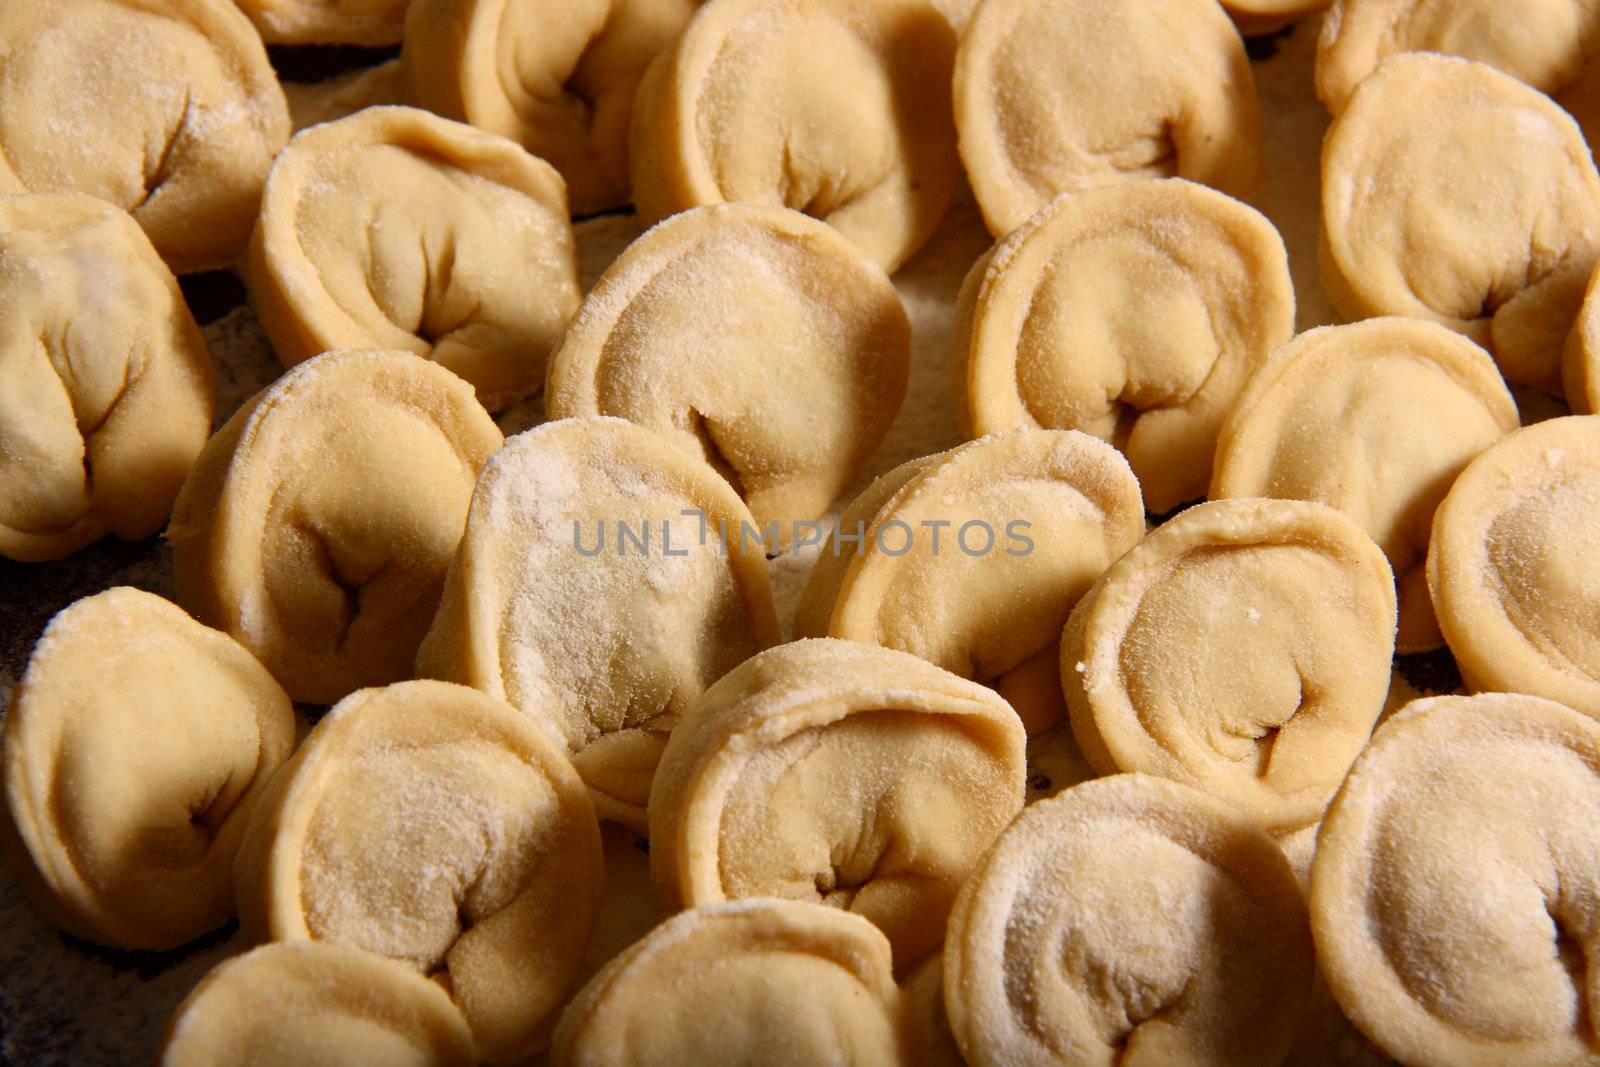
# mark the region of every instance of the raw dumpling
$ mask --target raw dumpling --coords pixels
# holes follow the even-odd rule
[[[298,134],[273,164],[248,262],[249,287],[264,329],[281,361],[291,366],[326,350],[345,347],[386,347],[426,356],[466,379],[491,411],[542,387],[547,360],[580,300],[574,242],[561,179],[553,169],[508,140],[410,108],[370,107],[337,121],[317,125]]]
[[[0,391],[0,556],[22,561],[57,560],[110,533],[129,541],[151,536],[166,524],[178,491],[206,440],[212,421],[212,368],[206,345],[173,277],[133,219],[107,203],[77,193],[0,197],[0,375],[6,384]]]
[[[1477,346],[1442,327],[1417,320],[1388,318],[1309,331],[1282,348],[1250,382],[1220,435],[1211,494],[1213,498],[1266,496],[1316,501],[1343,511],[1385,550],[1399,584],[1399,651],[1412,652],[1438,647],[1442,640],[1426,588],[1425,563],[1436,508],[1465,464],[1518,426],[1517,408],[1489,357]]]
[[[1111,186],[1058,197],[979,260],[967,276],[956,311],[957,388],[962,424],[972,437],[1023,425],[1082,430],[1112,442],[1125,452],[1142,485],[1146,506],[1157,515],[1206,494],[1219,429],[1250,373],[1294,333],[1295,300],[1284,243],[1271,223],[1255,209],[1199,184],[1173,179]]]
[[[949,1030],[944,1001],[942,953],[929,957],[910,974],[902,985],[902,989],[911,1064],[921,1067],[967,1067]]]
[[[1307,15],[1323,10],[1329,6],[1331,0],[1222,0],[1222,5],[1231,17],[1242,34],[1249,36],[1263,36],[1273,34]]]
[[[235,636],[259,656],[295,699],[328,704],[360,687],[407,679],[460,538],[477,472],[503,439],[467,384],[441,367],[403,352],[348,350],[328,353],[287,373],[252,399],[208,443],[177,501],[169,537],[180,601],[202,620]]]
[[[576,976],[593,930],[604,874],[600,829],[581,780],[554,740],[531,718],[475,690],[436,681],[414,681],[352,694],[328,713],[277,777],[254,815],[239,853],[236,880],[241,918],[247,936],[277,941],[310,939],[348,945],[402,961],[445,985],[470,1024],[483,1059],[492,1065],[520,1062],[544,1046]]]
[[[653,221],[692,207],[732,200],[795,208],[832,225],[891,273],[927,240],[946,211],[958,182],[959,168],[947,92],[956,44],[951,26],[927,0],[708,0],[675,45],[651,64],[635,99],[629,146],[635,202],[642,216]]]
[[[1554,387],[1559,381],[1562,349],[1600,252],[1600,177],[1579,128],[1567,114],[1541,93],[1484,64],[1436,55],[1409,52],[1386,60],[1361,84],[1328,132],[1322,153],[1323,217],[1322,280],[1335,307],[1348,320],[1399,314],[1437,321],[1490,349],[1508,383]]]
[[[350,45],[381,47],[400,43],[404,29],[408,0],[234,0],[249,18],[267,43],[295,45]]]
[[[946,1008],[952,1032],[971,1067],[1008,1067],[1076,1063],[1184,1064],[1190,1067],[1275,1067],[1288,1052],[1311,988],[1315,967],[1303,898],[1287,862],[1270,838],[1237,810],[1194,789],[1145,775],[1121,775],[1085,783],[1026,809],[993,847],[962,890],[951,919],[944,955]]]
[[[758,524],[776,523],[783,544],[797,522],[813,520],[850,484],[892,424],[907,388],[910,336],[907,315],[885,273],[834,230],[795,211],[747,203],[691,209],[660,224],[629,246],[601,278],[572,324],[551,366],[546,401],[552,418],[600,414],[625,417],[703,456],[741,492]]]
[[[1023,806],[1026,741],[1016,715],[994,692],[903,653],[856,643],[823,639],[786,644],[752,657],[710,688],[685,715],[668,740],[649,800],[652,877],[664,907],[674,911],[748,897],[777,897],[823,903],[870,918],[888,936],[898,966],[907,966],[938,946],[954,893],[983,852]]]
[[[1062,637],[1061,662],[1074,733],[1090,762],[1103,774],[1138,770],[1198,787],[1234,805],[1274,834],[1316,823],[1377,722],[1389,688],[1396,616],[1395,581],[1381,550],[1353,522],[1332,508],[1299,500],[1235,499],[1201,504],[1180,513],[1115,563],[1077,605]]]
[[[77,192],[93,195],[131,213],[173,271],[183,273],[227,266],[245,249],[269,164],[290,135],[286,101],[258,35],[234,3],[222,0],[8,0],[0,8],[0,193]]]
[[[749,656],[780,639],[764,553],[744,534],[753,521],[731,488],[713,469],[643,429],[614,418],[558,420],[512,438],[483,470],[436,620],[418,655],[418,673],[470,685],[506,701],[549,725],[565,743],[602,816],[641,829],[656,762],[678,717],[711,683]]]
[[[700,0],[411,0],[402,60],[415,104],[511,139],[554,166],[565,179],[573,214],[584,215],[625,205],[630,201],[627,149],[630,118],[637,86],[651,60],[680,36]]]
[[[39,640],[5,718],[1,767],[9,822],[5,835],[26,851],[17,867],[24,888],[52,920],[80,937],[125,949],[172,949],[225,923],[235,912],[232,871],[245,822],[274,771],[289,757],[297,737],[297,723],[289,698],[250,654],[230,638],[197,623],[165,599],[133,588],[118,587],[79,601],[58,612]]]
[[[396,58],[371,67],[360,69],[310,84],[288,83],[285,87],[293,129],[297,132],[317,124],[344,118],[367,107],[406,103],[409,97],[400,60]]]
[[[1562,380],[1566,403],[1574,414],[1600,414],[1600,283],[1600,269],[1591,281],[1563,353]]]
[[[1059,194],[1139,178],[1181,176],[1242,197],[1253,193],[1261,175],[1261,145],[1254,82],[1240,36],[1216,0],[986,0],[975,11],[962,37],[954,78],[954,114],[960,137],[960,154],[990,230],[997,235],[1010,233]]]

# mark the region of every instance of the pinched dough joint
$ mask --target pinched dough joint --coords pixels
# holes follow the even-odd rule
[[[1206,494],[1219,428],[1251,372],[1294,333],[1295,298],[1283,241],[1271,223],[1255,209],[1196,183],[1172,179],[1119,185],[1059,196],[975,263],[960,292],[955,333],[958,415],[970,437],[1022,426],[1081,430],[1112,442],[1128,456],[1150,510],[1158,515]]]
[[[346,945],[402,961],[447,988],[471,1027],[481,1055],[490,1064],[520,1063],[544,1047],[573,984],[595,924],[604,871],[599,825],[581,780],[557,744],[536,721],[475,690],[436,681],[414,681],[354,693],[322,719],[278,776],[251,819],[239,853],[235,879],[243,928],[248,936],[276,941],[314,940]]]
[[[1224,799],[1276,834],[1316,823],[1379,719],[1389,687],[1396,614],[1393,577],[1381,550],[1351,520],[1323,505],[1303,501],[1239,499],[1200,504],[1177,515],[1111,566],[1077,605],[1062,637],[1062,673],[1074,733],[1090,762],[1103,774],[1137,771],[1170,778]]]
[[[561,419],[513,437],[486,465],[474,493],[458,553],[450,569],[439,611],[417,657],[417,674],[471,685],[516,707],[556,731],[588,785],[601,816],[644,830],[646,801],[665,740],[679,718],[713,681],[780,637],[763,548],[745,535],[755,524],[731,487],[709,466],[634,424],[612,418]]]
[[[410,678],[417,648],[430,623],[460,538],[478,470],[503,439],[467,384],[439,366],[403,352],[345,350],[326,354],[290,371],[246,403],[207,444],[178,498],[169,531],[179,600],[203,621],[231,634],[256,653],[295,699],[329,704],[358,688]]]
[[[1026,738],[1014,712],[993,692],[904,653],[852,642],[823,639],[785,644],[750,658],[709,689],[670,734],[650,797],[651,874],[664,908],[671,911],[751,897],[774,897],[823,903],[866,917],[885,932],[903,969],[938,947],[954,894],[981,854],[1023,806]]]
[[[77,192],[93,195],[131,213],[173,271],[182,273],[226,267],[240,255],[248,239],[269,164],[290,133],[287,106],[258,34],[230,0],[11,0],[0,7],[0,114],[0,193]]]
[[[567,1007],[556,1034],[552,1062],[557,1067],[691,1067],[720,1063],[802,1067],[823,1063],[890,1065],[908,1063],[901,1028],[901,995],[894,982],[888,942],[872,924],[856,916],[816,904],[776,899],[752,899],[700,907],[667,920],[608,964]]]
[[[1600,584],[1600,529],[1594,520],[1600,505],[1600,415],[1557,418],[1517,431],[1469,463],[1438,509],[1426,570],[1442,631],[1470,688],[1535,694],[1600,717],[1600,621],[1594,609]]]
[[[836,231],[793,210],[733,202],[686,211],[661,223],[630,245],[604,274],[577,315],[551,365],[545,403],[552,418],[610,414],[637,423],[705,458],[742,494],[758,524],[775,523],[785,544],[796,523],[819,518],[855,477],[886,434],[902,404],[909,372],[910,328],[901,300],[883,271]]]
[[[951,1030],[968,1063],[976,1067],[1072,1062],[1178,1064],[1211,1067],[1276,1067],[1288,1052],[1311,988],[1315,966],[1304,901],[1288,864],[1270,837],[1236,809],[1198,790],[1146,775],[1120,775],[1086,783],[1027,808],[992,848],[964,886],[952,914],[944,955],[946,1008]]]
[[[218,964],[179,1005],[165,1035],[160,1067],[302,1067],[306,1064],[405,1064],[414,1067],[473,1067],[479,1062],[468,1025],[443,988],[400,963],[353,948],[312,941],[267,944]]]
[[[542,387],[548,358],[580,301],[574,244],[562,181],[552,167],[503,138],[408,107],[375,107],[300,132],[273,163],[246,269],[251,292],[264,332],[287,367],[333,348],[378,347],[407,351],[434,360],[472,384],[486,408],[497,409]]]
[[[0,556],[27,562],[62,558],[110,533],[128,541],[149,537],[165,525],[179,490],[211,430],[213,393],[212,366],[205,342],[172,275],[133,220],[110,204],[77,193],[0,197],[0,363],[5,366],[5,388],[0,393]]]
[[[1322,281],[1335,307],[1348,320],[1396,314],[1440,322],[1490,349],[1506,380],[1514,385],[1559,386],[1561,353],[1600,253],[1600,179],[1588,146],[1573,119],[1543,94],[1484,64],[1439,55],[1408,53],[1388,58],[1361,84],[1327,133],[1322,158]]]
[[[297,722],[290,700],[256,659],[229,637],[201,625],[159,596],[124,586],[75,602],[56,615],[37,644],[6,716],[0,761],[8,820],[3,836],[16,848],[21,883],[48,918],[75,935],[122,949],[172,950],[228,921],[235,912],[232,871],[247,817],[296,742]]]
[[[1338,1003],[1363,1032],[1397,1060],[1420,1067],[1521,1067],[1590,1062],[1594,1055],[1595,974],[1586,964],[1596,953],[1595,899],[1600,880],[1594,857],[1600,853],[1600,723],[1561,705],[1522,694],[1419,699],[1381,727],[1350,773],[1324,822],[1313,865],[1309,905],[1319,962]]]
[[[654,221],[691,207],[730,201],[747,201],[799,210],[831,224],[891,273],[925,243],[945,213],[958,183],[959,167],[947,93],[956,45],[952,27],[927,0],[708,0],[673,47],[653,61],[635,97],[629,145],[635,202],[641,215]]]
[[[678,38],[697,8],[697,0],[411,0],[402,60],[413,101],[430,110],[514,140],[554,166],[565,179],[573,214],[584,215],[627,205],[631,198],[627,150],[631,114],[637,87],[651,61]]]
[[[1399,591],[1398,650],[1406,653],[1438,648],[1443,642],[1427,589],[1425,565],[1436,509],[1458,475],[1474,457],[1519,426],[1517,407],[1489,356],[1475,344],[1441,326],[1415,319],[1385,318],[1309,331],[1286,345],[1252,378],[1223,430],[1217,450],[1212,498],[1266,496],[1317,501],[1344,512],[1382,547],[1394,571]]]
[[[1239,33],[1215,0],[986,0],[976,9],[962,37],[954,75],[954,107],[962,160],[991,233],[1009,234],[1059,194],[1133,179],[1179,176],[1240,196],[1250,196],[1261,179],[1261,145],[1254,81]]]

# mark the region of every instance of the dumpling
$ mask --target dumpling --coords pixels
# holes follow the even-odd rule
[[[349,45],[380,47],[401,43],[408,0],[234,0],[249,18],[267,43],[294,45]]]
[[[1332,0],[1222,0],[1222,5],[1239,28],[1241,33],[1247,36],[1262,36],[1276,33],[1303,17],[1320,11],[1328,7]]]
[[[1562,367],[1562,382],[1566,403],[1573,414],[1600,414],[1600,284],[1600,269],[1590,283],[1563,352]]]

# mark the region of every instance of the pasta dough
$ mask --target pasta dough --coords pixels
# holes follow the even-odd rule
[[[519,1063],[546,1043],[593,932],[604,870],[599,826],[582,782],[555,742],[531,719],[476,690],[434,681],[415,681],[353,693],[316,726],[252,816],[239,856],[236,878],[241,918],[247,934],[275,941],[309,939],[347,945],[397,959],[444,984],[467,1019],[486,1063]]]
[[[233,2],[215,0],[7,0],[0,13],[0,193],[80,192],[95,196],[131,213],[175,273],[224,267],[244,251],[270,162],[289,135],[285,98],[258,36]]]
[[[629,204],[627,137],[636,89],[650,61],[680,35],[700,0],[580,0],[554,4],[541,0],[411,0],[403,58],[414,101],[432,111],[508,137],[557,168],[566,182],[573,213],[583,215]]]
[[[949,1030],[944,1006],[942,954],[935,954],[918,966],[902,985],[907,1021],[908,1047],[910,1051],[909,1063],[921,1067],[967,1067]]]
[[[1437,511],[1426,573],[1443,632],[1469,688],[1529,693],[1552,699],[1600,716],[1600,620],[1594,609],[1600,593],[1600,526],[1594,521],[1600,502],[1600,416],[1568,416],[1525,428],[1487,450],[1464,470]]]
[[[354,45],[377,47],[398,44],[403,35],[408,0],[234,0],[268,43],[296,45]]]
[[[1360,86],[1328,131],[1322,156],[1323,283],[1333,304],[1347,320],[1399,314],[1443,323],[1491,350],[1508,383],[1551,387],[1559,382],[1561,352],[1600,249],[1600,177],[1577,124],[1547,97],[1490,67],[1456,58],[1410,52],[1387,59]]]
[[[228,637],[200,625],[161,597],[128,587],[117,587],[69,605],[54,617],[37,644],[6,716],[1,759],[10,844],[26,850],[15,867],[24,888],[51,920],[80,937],[125,949],[172,949],[225,923],[235,912],[231,874],[245,822],[273,773],[291,754],[298,726],[288,697],[254,658]]]
[[[743,663],[710,688],[679,723],[667,743],[649,800],[652,878],[664,907],[673,910],[750,897],[776,897],[829,904],[872,920],[892,943],[897,966],[908,965],[938,946],[954,893],[984,851],[1022,806],[1025,774],[1024,731],[1009,707],[992,692],[906,654],[862,644],[824,639],[799,641],[766,651]]]
[[[1281,1062],[1293,1039],[1316,971],[1304,903],[1288,864],[1270,838],[1236,810],[1194,789],[1145,775],[1124,775],[1088,782],[1024,810],[963,887],[951,919],[944,957],[946,1010],[957,1043],[972,1067],[1111,1062],[1272,1067]]]
[[[795,208],[829,223],[891,273],[929,238],[953,198],[959,171],[948,96],[937,88],[948,84],[956,46],[950,24],[925,0],[708,0],[673,47],[656,58],[644,77],[635,100],[629,145],[635,202],[641,215],[653,221],[692,207],[734,200]]]
[[[1102,774],[1139,770],[1201,788],[1231,803],[1271,832],[1284,833],[1316,823],[1369,736],[1388,695],[1396,613],[1393,577],[1380,549],[1350,519],[1318,503],[1240,498],[1201,504],[1178,514],[1110,567],[1074,610],[1061,641],[1062,675],[1074,733],[1090,762]]]
[[[956,310],[957,391],[963,425],[971,437],[1025,425],[1082,430],[1113,442],[1128,455],[1150,510],[1158,514],[1206,494],[1219,428],[1250,373],[1294,333],[1295,300],[1284,243],[1268,219],[1248,206],[1198,184],[1171,179],[1112,186],[1059,196],[980,259],[967,276]]]
[[[442,988],[399,963],[355,949],[318,942],[300,941],[265,945],[217,965],[179,1006],[168,1030],[161,1059],[161,1067],[300,1067],[311,1062],[326,1067],[367,1067],[377,1063],[409,1067],[472,1067],[478,1063],[468,1025]]]
[[[589,787],[602,816],[643,830],[645,803],[667,734],[687,707],[718,677],[780,638],[764,555],[740,533],[752,520],[734,492],[711,468],[644,430],[616,418],[586,418],[555,421],[512,438],[483,470],[436,620],[418,655],[418,673],[468,684],[508,702],[555,728]]]
[[[580,299],[573,238],[561,179],[552,168],[504,139],[411,108],[371,107],[340,120],[317,125],[298,134],[273,165],[248,261],[248,278],[261,323],[281,361],[290,366],[331,348],[384,346],[428,357],[469,381],[491,411],[542,387],[547,360]]]
[[[703,456],[741,492],[758,524],[776,522],[784,542],[797,522],[816,519],[849,484],[886,434],[904,398],[909,369],[910,327],[899,298],[884,272],[830,228],[789,209],[727,203],[683,212],[654,228],[626,249],[593,289],[551,364],[546,401],[552,418],[602,414],[626,417]]]
[[[1253,192],[1261,177],[1261,143],[1253,77],[1238,32],[1214,0],[984,0],[963,33],[955,71],[954,110],[962,160],[991,232],[1007,235],[1059,194],[1139,178],[1181,176],[1242,197]]]
[[[1587,290],[1576,321],[1565,345],[1562,366],[1562,380],[1566,403],[1574,414],[1600,414],[1600,285],[1595,284],[1600,275],[1598,270]]]
[[[1309,331],[1285,346],[1249,384],[1220,436],[1211,495],[1215,498],[1267,496],[1318,501],[1343,511],[1385,550],[1398,582],[1400,609],[1398,648],[1405,653],[1438,647],[1442,640],[1427,591],[1425,565],[1435,509],[1468,461],[1519,426],[1516,406],[1490,359],[1477,346],[1439,326],[1416,320],[1389,318]]]
[[[1600,854],[1600,724],[1563,706],[1530,696],[1488,694],[1418,700],[1382,727],[1351,772],[1324,822],[1313,865],[1310,905],[1319,961],[1332,991],[1351,1019],[1393,1057],[1418,1067],[1510,1067],[1593,1062],[1592,1008],[1596,977],[1586,964],[1595,951],[1596,856]]]
[[[177,493],[209,434],[212,417],[213,373],[205,342],[172,276],[132,218],[108,204],[76,193],[0,198],[0,361],[0,555],[19,561],[58,560],[111,532],[128,541],[149,537],[165,525]]]
[[[258,655],[295,699],[328,704],[358,688],[408,678],[418,646],[431,619],[462,530],[477,471],[503,439],[466,384],[440,367],[402,352],[346,350],[326,354],[291,371],[246,403],[208,444],[179,496],[169,532],[179,600],[202,620],[233,635]]]
[[[1244,35],[1255,36],[1272,34],[1292,24],[1302,17],[1323,10],[1329,6],[1331,0],[1222,0],[1223,6]]]

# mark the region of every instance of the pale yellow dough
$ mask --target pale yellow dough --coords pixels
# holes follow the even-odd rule
[[[688,210],[658,225],[625,249],[592,290],[552,362],[545,401],[551,418],[602,414],[627,418],[704,457],[740,491],[758,524],[778,523],[779,542],[788,543],[795,523],[818,518],[853,480],[888,430],[904,398],[909,370],[910,327],[899,297],[884,272],[832,228],[785,208],[733,203]]]
[[[468,1024],[442,988],[402,964],[356,949],[309,940],[265,945],[217,965],[179,1005],[168,1028],[160,1060],[161,1067],[361,1067],[474,1067],[478,1061]]]
[[[7,0],[0,14],[0,193],[79,192],[96,196],[130,212],[174,272],[181,273],[225,267],[244,251],[269,164],[290,133],[286,101],[257,33],[231,0]]]
[[[975,11],[962,36],[954,77],[954,110],[963,162],[990,231],[1001,236],[1015,229],[1058,194],[1141,178],[1180,176],[1244,197],[1253,193],[1261,177],[1261,144],[1254,81],[1239,34],[1216,0],[985,0]]]
[[[649,62],[675,41],[697,9],[698,0],[410,0],[403,60],[413,101],[430,110],[515,140],[555,167],[565,179],[573,214],[585,215],[630,203],[627,144],[635,92]]]
[[[1490,349],[1508,383],[1552,387],[1559,383],[1561,352],[1600,252],[1600,176],[1577,124],[1549,98],[1493,68],[1464,59],[1407,52],[1387,59],[1360,86],[1328,131],[1322,155],[1322,281],[1334,306],[1347,320],[1401,314],[1442,323]]]
[[[280,359],[289,367],[331,348],[384,346],[431,358],[471,383],[491,411],[542,387],[547,361],[580,300],[574,243],[562,181],[554,169],[508,140],[409,107],[371,107],[300,132],[273,164],[246,267],[251,294],[264,329]]]
[[[1292,24],[1303,17],[1319,12],[1329,7],[1331,0],[1222,0],[1222,5],[1242,34],[1248,36],[1269,35]]]
[[[955,34],[946,19],[926,0],[708,0],[674,46],[654,60],[638,90],[628,144],[635,202],[642,216],[654,221],[691,207],[730,201],[749,201],[801,210],[835,227],[891,273],[924,244],[944,214],[958,183],[959,169],[947,92],[955,49]]]
[[[740,525],[753,526],[749,513],[725,481],[706,464],[637,426],[612,417],[558,420],[514,437],[488,462],[474,494],[460,550],[451,568],[439,612],[417,658],[418,674],[468,684],[508,702],[546,724],[560,737],[591,790],[600,815],[642,830],[651,782],[669,730],[709,685],[743,660],[780,639],[765,557],[758,542],[740,539]]]
[[[959,417],[971,437],[1024,425],[1083,430],[1116,444],[1130,459],[1150,511],[1160,514],[1206,493],[1219,429],[1249,375],[1294,332],[1295,298],[1283,241],[1267,218],[1248,206],[1196,183],[1172,179],[1110,186],[1058,197],[974,264],[960,293],[955,332]]]
[[[900,1028],[900,994],[893,981],[889,946],[880,932],[861,918],[818,905],[777,899],[754,899],[699,907],[668,920],[600,972],[570,1004],[557,1031],[552,1064],[556,1067],[698,1067],[713,1064],[809,1067],[824,1064],[894,1067],[911,1064]]]
[[[301,365],[249,400],[208,444],[180,494],[168,533],[180,601],[206,623],[232,634],[259,656],[295,699],[329,704],[360,687],[408,679],[418,646],[433,615],[462,530],[478,470],[503,439],[467,384],[437,365],[400,351],[341,350]]]
[[[404,73],[399,59],[392,59],[375,66],[351,72],[311,84],[286,83],[285,88],[293,130],[297,132],[319,123],[341,119],[367,107],[406,104],[409,96],[404,83]]]
[[[1250,382],[1220,435],[1211,494],[1213,498],[1266,496],[1316,501],[1343,511],[1383,548],[1395,573],[1400,598],[1399,651],[1414,652],[1438,647],[1442,642],[1426,586],[1425,566],[1435,510],[1460,471],[1478,454],[1518,427],[1518,410],[1491,360],[1480,347],[1440,326],[1419,320],[1387,318],[1309,331],[1282,348]]]
[[[250,822],[239,852],[235,882],[246,935],[275,941],[314,940],[348,945],[402,961],[444,984],[470,1024],[483,1060],[492,1064],[519,1063],[545,1045],[580,967],[594,924],[605,871],[598,822],[581,780],[555,740],[530,717],[473,689],[434,681],[414,681],[353,693],[327,714],[276,778]]]
[[[59,559],[110,533],[129,541],[151,536],[165,525],[179,490],[211,430],[213,394],[212,367],[205,342],[172,275],[133,220],[110,204],[77,193],[0,197],[0,382],[0,556],[21,561]]]
[[[1061,641],[1061,668],[1074,733],[1090,763],[1103,774],[1140,770],[1204,789],[1234,805],[1275,834],[1315,824],[1374,728],[1388,693],[1396,617],[1393,576],[1380,548],[1344,515],[1315,502],[1244,498],[1204,503],[1179,513],[1112,566],[1075,608]]]
[[[1600,269],[1591,279],[1578,315],[1565,346],[1562,363],[1562,382],[1566,403],[1573,414],[1600,414],[1600,283]]]
[[[1414,1067],[1541,1067],[1595,1063],[1597,1055],[1591,1020],[1599,991],[1594,971],[1585,964],[1597,952],[1597,896],[1600,880],[1600,724],[1566,707],[1532,696],[1489,694],[1417,700],[1380,729],[1351,772],[1324,822],[1313,865],[1310,904],[1319,961],[1334,995],[1356,1025],[1393,1057]]]
[[[1477,457],[1460,476],[1435,515],[1427,575],[1441,626],[1467,685],[1473,689],[1528,693],[1553,699],[1600,717],[1600,711],[1600,569],[1600,415],[1559,417],[1518,431]]]
[[[946,1008],[952,1032],[971,1067],[1044,1067],[1063,1063],[1206,1067],[1272,1067],[1284,1060],[1304,1008],[1316,972],[1304,902],[1289,865],[1270,838],[1237,810],[1195,789],[1141,774],[1095,780],[1029,807],[1003,835],[964,886],[951,918],[944,955]]]
[[[1026,740],[1015,714],[995,693],[899,651],[824,638],[786,644],[752,657],[720,680],[687,712],[668,740],[650,796],[651,873],[663,906],[673,911],[754,896],[827,903],[873,921],[889,937],[897,965],[904,968],[938,946],[954,894],[983,852],[1023,806]]]
[[[950,1031],[944,1003],[942,954],[933,954],[917,967],[906,979],[901,988],[905,1014],[909,1062],[917,1067],[967,1067]]]
[[[297,45],[352,45],[379,47],[401,43],[409,0],[234,0],[249,18],[266,43]]]
[[[172,949],[225,923],[235,912],[232,869],[246,821],[273,772],[288,758],[297,738],[297,723],[289,698],[256,659],[226,635],[207,629],[158,596],[128,587],[117,587],[69,605],[54,617],[35,647],[5,719],[0,760],[8,819],[3,831],[8,844],[26,850],[14,856],[23,887],[52,920],[80,937],[125,949]]]

